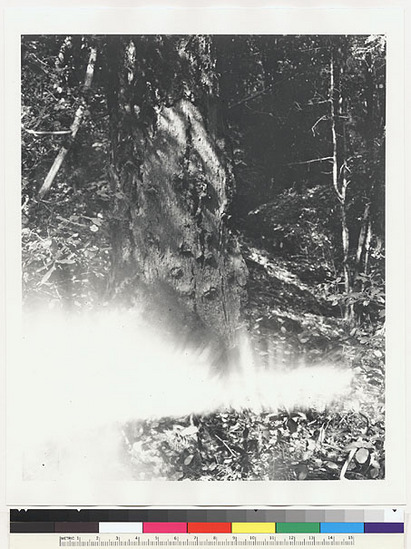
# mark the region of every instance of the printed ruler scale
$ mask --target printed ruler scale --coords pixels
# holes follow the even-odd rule
[[[181,536],[176,536],[168,534],[134,536],[123,534],[116,535],[104,534],[99,536],[91,535],[83,535],[63,536],[55,534],[12,534],[10,538],[10,549],[31,549],[92,548],[96,549],[133,547],[140,548],[181,548],[188,547],[248,549],[274,547],[309,547],[313,548],[330,547],[361,549],[404,549],[404,536],[400,534],[352,534],[348,535],[308,534],[274,534],[238,535],[220,534],[212,535],[202,534],[195,536],[188,534]]]

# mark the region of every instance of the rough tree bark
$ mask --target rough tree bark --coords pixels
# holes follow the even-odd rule
[[[236,331],[241,321],[241,311],[246,295],[247,270],[237,241],[225,224],[232,180],[226,160],[224,141],[219,129],[219,112],[216,85],[200,93],[186,88],[191,82],[185,74],[180,75],[185,81],[186,91],[165,104],[160,102],[153,106],[152,123],[148,125],[142,116],[143,105],[139,104],[135,91],[142,73],[135,60],[137,44],[131,42],[124,50],[124,45],[114,38],[108,46],[107,95],[111,128],[111,161],[110,172],[114,204],[112,219],[113,259],[111,290],[116,297],[141,305],[151,321],[176,334],[202,341],[211,340],[234,344]],[[124,60],[130,59],[125,72]]]

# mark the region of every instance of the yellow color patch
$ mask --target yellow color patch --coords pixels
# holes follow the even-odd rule
[[[275,522],[240,522],[236,523],[232,522],[232,533],[275,533],[276,529],[275,528]]]

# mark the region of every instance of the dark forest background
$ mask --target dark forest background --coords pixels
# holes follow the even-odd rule
[[[24,301],[27,307],[50,303],[65,309],[83,311],[119,304],[144,309],[150,322],[161,325],[166,333],[212,344],[220,371],[235,361],[237,333],[245,328],[262,363],[340,363],[356,372],[353,390],[362,393],[360,409],[350,414],[337,411],[286,411],[276,414],[235,413],[188,419],[178,445],[165,445],[159,434],[170,428],[168,422],[129,426],[128,441],[143,434],[149,438],[153,462],[167,477],[200,479],[279,478],[384,478],[385,152],[385,36],[199,36],[156,35],[144,36],[41,36],[22,37],[22,250]],[[222,454],[224,466],[212,460],[216,453]]]

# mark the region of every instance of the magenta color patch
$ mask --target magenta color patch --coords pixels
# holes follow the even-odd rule
[[[187,522],[143,522],[143,533],[187,533]]]

